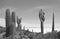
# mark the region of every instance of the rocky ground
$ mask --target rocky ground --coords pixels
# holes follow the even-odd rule
[[[15,35],[14,34],[14,38],[13,36],[8,37],[4,37],[5,33],[5,31],[1,31],[0,34],[0,39],[59,39],[60,34],[59,36],[60,32],[54,31],[55,32],[50,32],[45,34],[39,33],[31,32],[27,30],[20,30],[22,31],[17,31]],[[2,29],[5,30],[5,28]]]

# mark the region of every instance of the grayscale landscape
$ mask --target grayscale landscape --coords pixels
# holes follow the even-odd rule
[[[60,0],[0,0],[0,39],[60,39]]]

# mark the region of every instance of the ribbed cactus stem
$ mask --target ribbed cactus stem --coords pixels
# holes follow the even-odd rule
[[[12,12],[11,18],[12,24],[11,28],[12,26],[11,30],[13,30],[12,33],[13,35],[13,32],[16,33],[16,21],[15,16],[15,12]]]
[[[10,34],[9,33],[10,21],[11,23],[10,14],[10,10],[8,9],[6,9],[6,13],[5,17],[6,21],[6,36],[7,38]]]
[[[15,12],[12,12],[12,22],[16,23],[15,16]]]
[[[10,28],[10,32],[11,30],[10,34],[13,35],[14,35],[16,31],[15,27],[15,23],[11,23]]]
[[[15,23],[12,22],[10,25],[10,34],[11,38],[9,39],[15,39],[16,32]]]
[[[8,8],[6,11],[6,26],[9,26],[10,24],[11,19],[10,18],[10,10]]]

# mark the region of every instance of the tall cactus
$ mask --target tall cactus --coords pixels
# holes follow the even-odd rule
[[[54,12],[53,14],[52,25],[52,33],[54,30]]]
[[[15,12],[12,12],[12,15],[10,15],[10,10],[8,8],[6,11],[6,37],[13,36],[16,32],[16,25],[15,16]]]
[[[10,27],[9,29],[11,20],[10,17],[10,10],[8,9],[6,9],[6,13],[5,17],[6,21],[6,36],[7,38],[10,34],[9,35],[9,31]]]
[[[15,12],[12,12],[11,19],[12,25],[10,30],[12,30],[11,33],[11,34],[15,34],[16,32],[16,23],[15,16]]]
[[[42,8],[39,12],[39,17],[41,24],[41,31],[42,35],[44,30],[43,29],[43,23],[45,20],[44,14],[45,16],[45,14],[42,10]]]

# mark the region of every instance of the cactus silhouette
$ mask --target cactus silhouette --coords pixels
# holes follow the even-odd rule
[[[17,15],[17,25],[18,25],[17,29],[20,30],[21,30],[21,20],[22,18],[19,19]]]
[[[15,12],[12,12],[11,17],[11,24],[12,22],[11,26],[11,30],[10,28],[11,34],[12,35],[16,33],[16,21],[15,16]]]
[[[54,12],[53,14],[52,25],[52,33],[54,30]]]
[[[11,21],[10,17],[11,19],[10,14],[10,10],[8,9],[6,9],[6,13],[5,17],[6,21],[6,36],[7,38],[10,34],[9,35],[9,31],[10,27],[9,29]]]
[[[43,29],[43,23],[45,20],[44,14],[45,16],[45,14],[42,10],[42,8],[39,12],[39,17],[41,24],[41,31],[42,35],[44,30]]]
[[[12,15],[10,15],[10,10],[8,9],[6,9],[6,17],[5,15],[6,21],[6,37],[8,37],[14,34],[15,34],[16,30],[16,25],[15,22],[16,24],[15,19],[15,12],[12,12]]]

